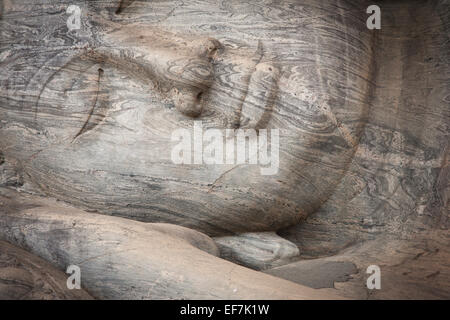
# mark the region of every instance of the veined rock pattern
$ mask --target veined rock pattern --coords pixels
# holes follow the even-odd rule
[[[69,264],[81,265],[83,290],[77,297],[47,282],[52,293],[40,293],[34,271],[19,263],[0,272],[0,292],[13,298],[182,299],[236,299],[419,298],[450,298],[450,257],[448,164],[450,115],[450,1],[380,1],[382,28],[371,30],[366,26],[368,1],[344,0],[221,1],[209,0],[63,1],[1,0],[0,7],[0,240],[0,253],[26,250],[20,256],[48,263],[44,270],[56,270],[58,287]],[[232,133],[221,141],[228,148],[230,141],[238,143],[238,131],[256,132],[254,139],[277,153],[276,172],[261,175],[261,165],[239,162],[239,150],[232,151],[232,161],[223,164],[199,162],[195,129],[200,122],[205,133],[209,129]],[[174,132],[184,129],[193,139],[192,163],[177,164],[173,162]],[[377,264],[383,273],[383,289],[370,291],[366,286],[366,267]],[[263,132],[279,131],[279,139],[263,141]],[[11,273],[19,287],[2,286]],[[244,151],[252,152],[251,137],[244,140]]]

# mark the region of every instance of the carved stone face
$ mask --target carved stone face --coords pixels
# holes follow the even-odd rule
[[[274,230],[297,223],[325,201],[339,182],[353,156],[368,109],[370,50],[369,36],[358,34],[366,25],[356,23],[347,33],[356,37],[342,41],[334,34],[336,24],[345,23],[328,17],[311,3],[278,3],[269,8],[232,2],[222,7],[197,1],[178,8],[175,1],[139,2],[116,13],[82,6],[81,29],[68,32],[64,24],[51,15],[43,27],[35,20],[35,34],[26,38],[37,39],[25,49],[12,48],[2,53],[2,79],[14,75],[8,82],[8,99],[3,93],[0,110],[0,146],[8,157],[16,160],[30,186],[47,194],[87,209],[149,222],[161,221],[183,225],[215,235],[231,232]],[[192,130],[195,121],[201,121],[204,128],[231,129],[245,128],[279,129],[279,171],[273,175],[261,175],[259,165],[174,164],[171,158],[173,132],[181,128]],[[322,14],[323,20],[309,19]],[[27,67],[14,73],[18,65]]]

